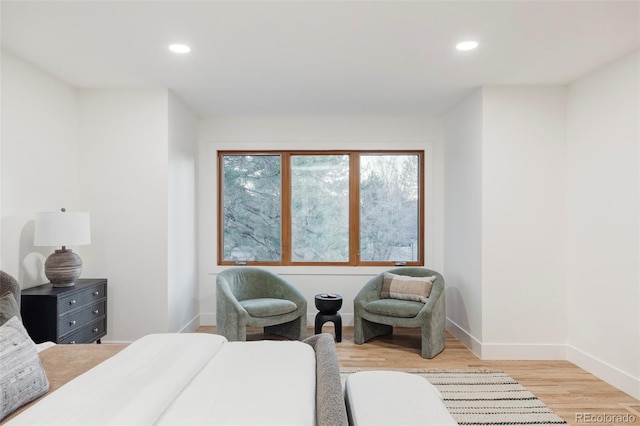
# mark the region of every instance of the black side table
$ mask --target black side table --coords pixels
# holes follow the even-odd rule
[[[342,320],[340,314],[338,312],[342,305],[342,296],[335,294],[324,293],[326,294],[321,294],[315,295],[315,306],[319,311],[315,318],[315,334],[321,333],[323,324],[327,322],[333,322],[334,324],[336,339],[337,342],[341,342],[342,330]]]

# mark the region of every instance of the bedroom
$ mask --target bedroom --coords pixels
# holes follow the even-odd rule
[[[391,141],[407,149],[424,149],[427,159],[426,265],[443,272],[448,287],[448,330],[482,358],[568,360],[640,399],[639,161],[638,148],[638,55],[640,19],[638,2],[507,3],[419,2],[314,2],[313,14],[297,3],[240,3],[203,3],[198,7],[214,7],[226,43],[217,44],[217,53],[233,60],[240,69],[224,68],[209,89],[221,99],[212,110],[205,110],[204,88],[189,85],[210,71],[188,61],[201,61],[195,44],[191,57],[174,58],[160,49],[191,28],[203,32],[202,14],[151,9],[155,4],[128,3],[97,10],[92,2],[2,2],[2,96],[0,268],[18,277],[24,288],[44,282],[40,263],[48,250],[32,246],[34,212],[63,208],[92,212],[92,244],[78,249],[84,263],[83,277],[104,277],[109,279],[109,333],[104,341],[127,342],[152,332],[190,330],[215,323],[216,234],[214,157],[217,149],[335,148],[347,143],[353,148],[387,148]],[[274,267],[309,297],[328,290],[344,295],[344,325],[352,324],[350,301],[377,268]],[[460,56],[451,45],[464,36],[463,24],[470,25],[481,46],[470,55]],[[430,35],[423,20],[442,32],[429,60],[411,56]],[[301,33],[312,54],[330,54],[345,41],[340,62],[312,56],[289,35]],[[394,61],[383,58],[402,59],[425,74],[415,83]],[[168,26],[173,15],[183,26],[149,41],[154,28]],[[160,64],[171,75],[151,74],[146,63]],[[415,99],[412,83],[434,96]],[[379,74],[361,80],[362,64]],[[558,67],[553,79],[541,80],[546,68]],[[451,68],[427,67],[439,57]],[[122,55],[108,43],[126,41]],[[446,16],[450,32],[435,25]],[[145,51],[138,43],[152,43],[156,51]],[[285,65],[288,81],[275,78]],[[280,55],[301,54],[300,63]],[[283,51],[263,49],[283,43]],[[352,37],[356,23],[363,38]],[[142,63],[128,62],[136,52]],[[445,94],[428,82],[437,80]],[[536,18],[546,25],[536,30]]]

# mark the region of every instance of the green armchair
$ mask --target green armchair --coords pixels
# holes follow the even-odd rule
[[[416,277],[426,277],[435,276],[436,278],[432,285],[431,293],[425,303],[414,301],[381,297],[384,278],[384,273],[377,275],[366,284],[354,299],[354,339],[356,344],[362,344],[374,337],[392,333],[394,326],[401,327],[422,328],[422,342],[421,357],[426,358],[433,358],[443,350],[445,345],[445,304],[444,281],[442,275],[429,269],[408,267],[389,270],[392,274]]]
[[[289,283],[277,275],[262,269],[250,267],[236,267],[225,270],[218,274],[216,281],[217,310],[216,315],[217,333],[223,335],[230,341],[246,341],[246,327],[263,327],[265,332],[279,335],[296,340],[304,340],[307,336],[307,302],[303,295]]]

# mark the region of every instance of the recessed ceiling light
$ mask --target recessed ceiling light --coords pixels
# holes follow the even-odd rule
[[[175,53],[187,53],[191,50],[189,46],[182,44],[171,44],[169,47],[170,50]]]
[[[479,44],[475,41],[463,41],[465,42],[461,42],[456,45],[456,49],[462,51],[472,50],[476,48]]]

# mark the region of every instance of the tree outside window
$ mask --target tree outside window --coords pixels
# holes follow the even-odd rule
[[[396,264],[423,265],[422,241],[423,217],[423,152],[369,152],[365,151],[333,152],[283,152],[219,152],[219,207],[218,224],[221,237],[219,244],[219,264],[245,263],[284,265],[391,265]]]

